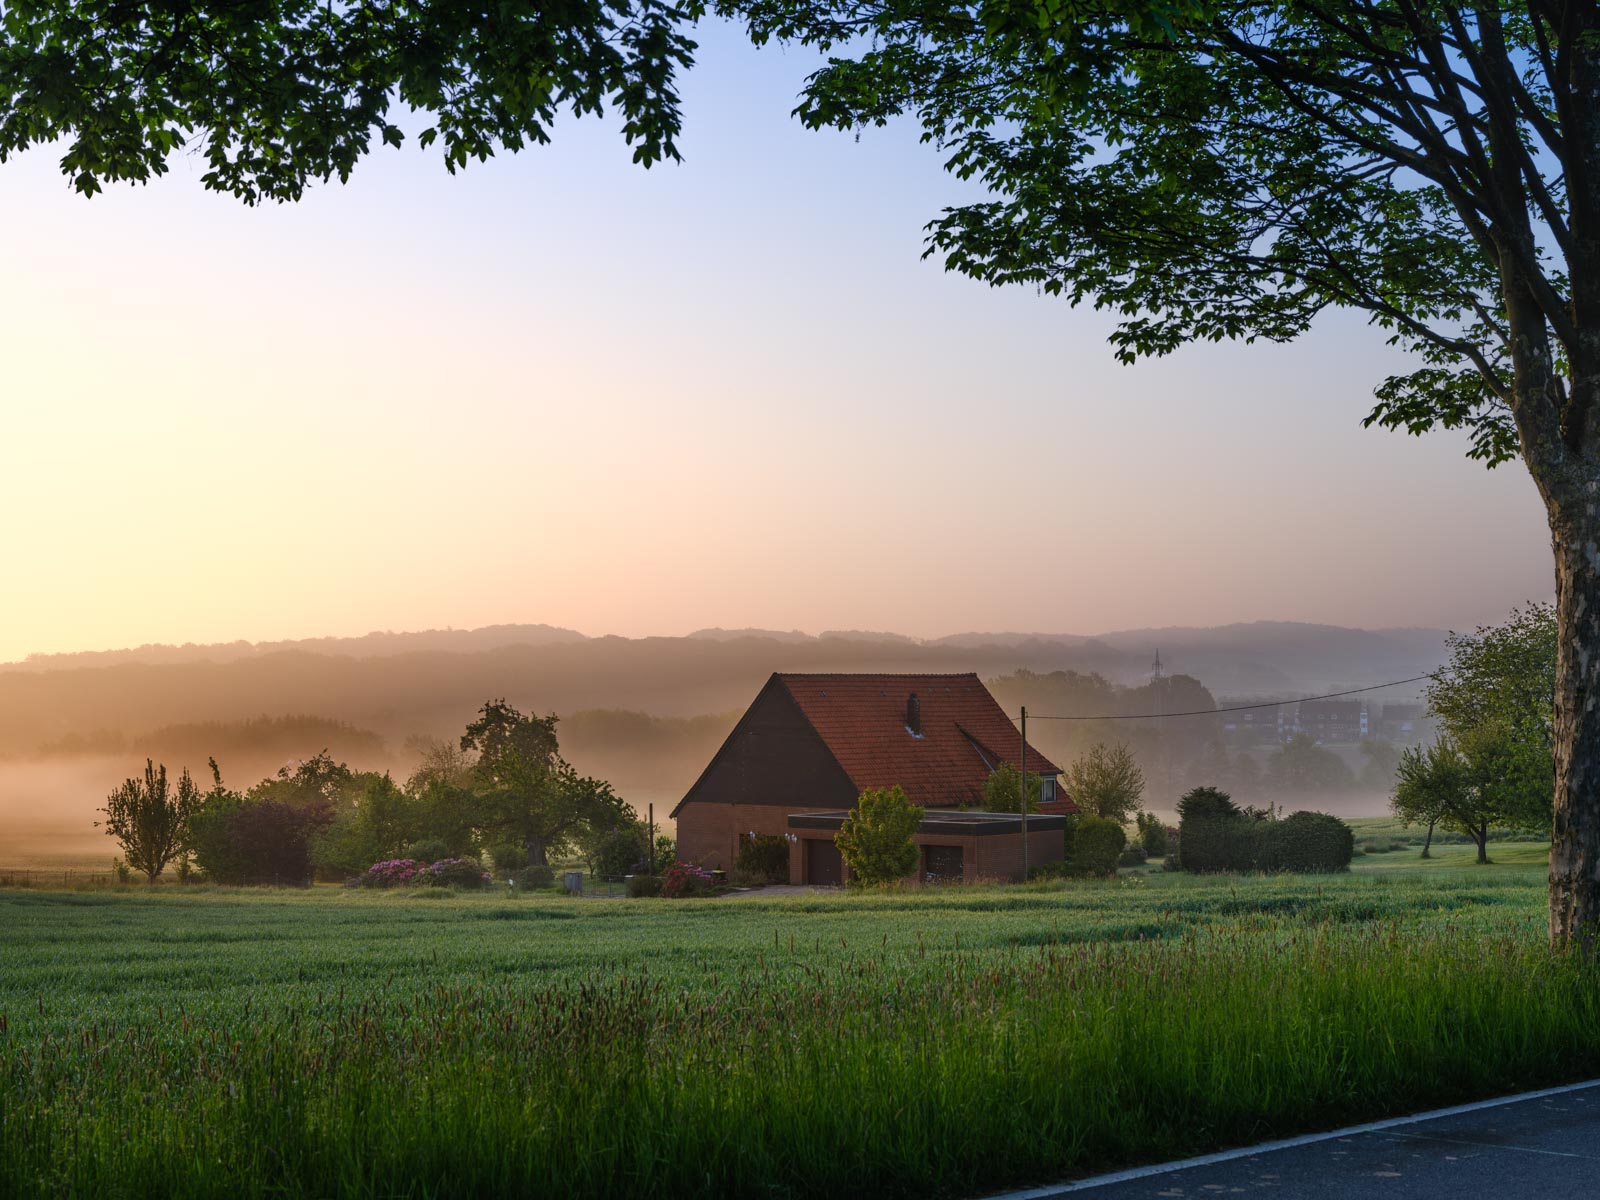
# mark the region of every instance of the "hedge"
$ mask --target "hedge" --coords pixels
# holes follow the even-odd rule
[[[1332,815],[1300,811],[1278,821],[1256,820],[1246,816],[1188,817],[1180,825],[1179,861],[1183,870],[1193,872],[1282,871],[1299,872],[1327,872],[1347,869],[1354,853],[1353,831],[1342,821]]]
[[[1271,857],[1270,869],[1300,872],[1337,871],[1346,869],[1352,860],[1354,844],[1353,832],[1345,822],[1331,815],[1308,811],[1294,813],[1280,821],[1269,823],[1271,831],[1268,841]]]

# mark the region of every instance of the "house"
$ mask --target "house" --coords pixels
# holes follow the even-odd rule
[[[742,838],[752,835],[784,836],[790,843],[790,882],[827,884],[842,883],[845,873],[833,838],[862,790],[898,786],[926,812],[914,841],[920,846],[918,879],[1021,878],[1024,830],[1021,814],[984,812],[984,784],[1001,761],[1015,763],[1022,751],[1019,732],[975,674],[777,674],[772,675],[694,785],[673,811],[680,859],[726,869],[733,864]],[[1065,813],[1076,810],[1058,787],[1060,768],[1029,746],[1026,768],[1042,777],[1041,811],[1027,819],[1028,862],[1034,866],[1062,858]]]
[[[1234,744],[1246,746],[1281,743],[1293,732],[1292,708],[1285,705],[1264,705],[1257,707],[1239,709],[1229,714],[1222,727]]]
[[[1338,700],[1303,701],[1297,706],[1298,710],[1295,723],[1297,731],[1312,736],[1318,743],[1353,743],[1363,739],[1370,734],[1369,715],[1365,704],[1360,701]]]

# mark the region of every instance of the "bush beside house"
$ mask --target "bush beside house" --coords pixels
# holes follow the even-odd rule
[[[859,795],[855,809],[845,819],[835,839],[845,865],[849,868],[851,884],[857,886],[887,885],[903,879],[917,869],[919,854],[913,838],[922,820],[922,810],[911,802],[900,786],[887,789],[867,789]]]
[[[764,883],[787,883],[789,876],[790,845],[787,839],[780,835],[750,833],[741,835],[739,849],[735,859],[735,870],[760,879]]]

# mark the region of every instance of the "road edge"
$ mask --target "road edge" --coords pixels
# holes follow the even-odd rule
[[[1381,1131],[1488,1109],[1600,1087],[1600,1078],[1587,1081],[1510,1095],[1340,1128],[1335,1130],[1270,1141],[1194,1157],[1114,1171],[1074,1181],[991,1194],[982,1200],[1045,1200],[1095,1188],[1176,1172],[1185,1169],[1218,1164],[1355,1135]]]

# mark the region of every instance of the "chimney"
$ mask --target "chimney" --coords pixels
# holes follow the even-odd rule
[[[916,693],[911,693],[908,698],[906,706],[906,726],[913,736],[922,736],[922,726],[920,702]]]

